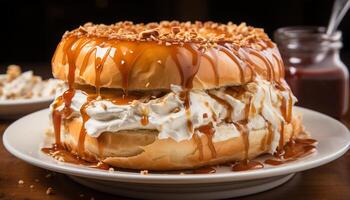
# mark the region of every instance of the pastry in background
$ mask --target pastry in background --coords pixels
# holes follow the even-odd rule
[[[34,75],[33,71],[22,72],[20,66],[16,65],[8,65],[7,71],[5,75],[0,76],[0,100],[28,99],[44,97],[51,97],[55,95],[57,88],[61,87],[64,83],[63,81],[56,79],[52,79],[44,80],[39,76]]]

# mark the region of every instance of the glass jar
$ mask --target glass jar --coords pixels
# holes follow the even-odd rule
[[[348,109],[349,87],[349,79],[348,70],[340,58],[339,53],[342,46],[340,30],[332,35],[325,34],[325,28],[321,27],[285,27],[277,30],[273,36],[278,46],[285,64],[286,80],[290,86],[294,94],[298,99],[298,105],[324,113],[338,119],[345,115]]]

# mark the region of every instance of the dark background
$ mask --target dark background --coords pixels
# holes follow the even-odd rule
[[[323,26],[327,25],[333,2],[332,0],[276,0],[254,1],[242,0],[238,1],[208,0],[180,0],[176,1],[156,0],[141,1],[133,0],[80,0],[70,1],[66,0],[44,1],[28,1],[10,0],[0,2],[0,34],[1,38],[0,57],[0,71],[4,72],[6,64],[17,63],[34,68],[36,73],[49,70],[50,59],[63,33],[67,30],[73,29],[84,23],[89,22],[110,24],[122,20],[128,20],[136,22],[146,22],[176,19],[182,21],[209,20],[226,23],[228,20],[237,23],[246,22],[250,25],[263,28],[272,38],[273,31],[280,27],[299,25],[310,25]],[[340,27],[343,32],[344,47],[342,51],[342,58],[350,67],[350,14],[346,15]]]

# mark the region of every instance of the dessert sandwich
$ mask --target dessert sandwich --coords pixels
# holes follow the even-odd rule
[[[265,164],[279,164],[310,153],[314,148],[314,141],[305,134],[300,114],[293,109],[296,100],[284,79],[284,66],[277,47],[262,30],[242,24],[236,25],[232,23],[224,24],[209,22],[184,23],[163,21],[159,23],[135,24],[128,22],[120,22],[110,25],[97,25],[88,23],[72,31],[65,33],[52,58],[52,70],[54,77],[66,81],[66,85],[60,89],[50,109],[50,115],[55,136],[55,145],[46,152],[52,155],[64,155],[56,152],[64,151],[84,162],[99,162],[113,167],[144,170],[169,170],[192,169],[207,166],[230,163],[234,171],[262,168],[263,163],[252,160],[263,153],[275,155],[274,159],[266,160]]]

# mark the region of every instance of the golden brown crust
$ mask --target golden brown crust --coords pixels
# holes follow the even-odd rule
[[[168,28],[164,25],[157,25],[158,27],[151,29],[155,25],[128,25],[129,28],[120,28],[121,25],[87,25],[66,34],[58,46],[52,61],[53,76],[63,80],[68,80],[69,67],[75,67],[75,83],[110,88],[120,88],[130,90],[142,90],[169,89],[171,84],[180,85],[197,89],[209,89],[233,85],[242,85],[252,80],[254,73],[268,80],[278,80],[283,78],[283,64],[277,48],[261,29],[257,29],[243,25],[238,26],[231,24],[226,25],[210,23],[202,26],[192,24],[187,25],[182,24]],[[149,33],[146,39],[139,35],[151,30],[159,30],[157,34]],[[187,36],[193,31],[197,33],[196,37]],[[174,27],[178,27],[180,32],[174,35]],[[69,57],[69,49],[73,50]],[[102,74],[98,76],[100,68]]]
[[[244,159],[244,145],[242,136],[219,142],[214,142],[215,149],[217,154],[215,158],[212,157],[212,153],[208,145],[208,139],[204,136],[201,137],[203,148],[203,159],[200,159],[200,154],[197,144],[194,139],[178,142],[171,139],[166,139],[158,140],[156,131],[142,130],[137,130],[133,131],[125,131],[117,134],[113,133],[104,133],[98,138],[93,138],[87,135],[85,143],[85,159],[98,159],[112,166],[117,167],[130,169],[167,170],[191,169],[203,166],[210,165],[221,164]],[[262,129],[249,132],[249,158],[254,158],[269,151],[270,147],[267,143],[268,129]],[[74,119],[66,122],[66,130],[63,139],[65,146],[73,152],[77,152],[77,143],[82,122],[78,119]],[[302,131],[301,115],[296,115],[293,119],[292,123],[285,125],[284,138],[288,141],[292,134],[297,137]]]

